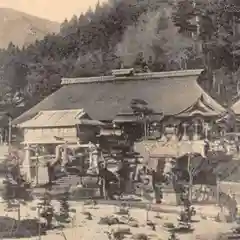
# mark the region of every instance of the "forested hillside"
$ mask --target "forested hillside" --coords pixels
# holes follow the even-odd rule
[[[238,98],[239,88],[240,40],[239,36],[240,0],[210,0],[197,0],[193,3],[189,0],[176,0],[171,2],[166,0],[110,0],[104,5],[97,4],[96,8],[78,16],[73,16],[71,20],[62,22],[60,34],[48,35],[41,41],[37,41],[26,48],[20,49],[9,43],[8,50],[2,50],[0,54],[0,65],[3,69],[0,95],[2,102],[15,102],[16,91],[27,102],[30,98],[31,102],[38,101],[60,87],[61,77],[78,77],[109,74],[110,69],[121,67],[136,67],[140,71],[146,64],[151,71],[163,71],[192,68],[205,68],[207,72],[205,81],[201,83],[213,96],[229,104]]]

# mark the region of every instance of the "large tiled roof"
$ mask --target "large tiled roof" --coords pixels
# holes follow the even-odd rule
[[[31,118],[39,112],[46,110],[54,110],[81,109],[88,114],[90,118],[103,121],[106,120],[112,120],[118,115],[126,110],[128,110],[132,99],[141,99],[148,103],[148,106],[156,113],[162,112],[166,115],[175,115],[183,112],[196,103],[202,97],[212,106],[213,112],[217,114],[224,110],[219,104],[205,93],[202,88],[198,85],[197,80],[203,70],[186,70],[179,71],[152,73],[147,73],[135,74],[131,76],[110,76],[86,78],[79,78],[63,79],[61,88],[13,121],[13,124],[18,124]]]

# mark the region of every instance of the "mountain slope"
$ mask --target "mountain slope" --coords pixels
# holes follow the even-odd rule
[[[46,34],[51,33],[55,33],[59,32],[60,24],[56,22],[52,22],[48,20],[39,18],[28,14],[11,9],[5,8],[0,8],[0,48],[6,48],[10,42],[20,47],[25,46],[38,40],[42,39]]]

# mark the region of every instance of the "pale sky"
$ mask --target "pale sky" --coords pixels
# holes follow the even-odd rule
[[[71,18],[71,16],[75,14],[78,16],[83,12],[85,12],[90,6],[95,7],[95,6],[98,1],[99,0],[0,0],[0,7],[12,8],[21,11],[40,17],[49,19],[50,20],[62,22],[65,18]],[[106,0],[100,0],[100,2],[104,2]]]

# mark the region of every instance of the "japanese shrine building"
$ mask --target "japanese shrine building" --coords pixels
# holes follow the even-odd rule
[[[12,124],[23,128],[25,122],[35,118],[40,115],[46,114],[46,111],[70,111],[82,109],[87,114],[90,119],[105,122],[115,122],[119,124],[135,122],[139,120],[131,107],[131,103],[133,99],[139,99],[145,102],[152,112],[148,117],[148,123],[157,123],[162,122],[164,126],[164,130],[161,125],[160,134],[168,130],[169,125],[179,128],[181,133],[181,138],[188,139],[187,132],[191,130],[191,139],[198,139],[208,131],[204,127],[203,122],[209,123],[217,118],[225,109],[205,92],[198,84],[198,78],[201,77],[203,70],[189,70],[165,72],[135,73],[133,69],[122,69],[120,70],[115,70],[111,76],[107,76],[83,78],[66,78],[62,79],[62,87],[57,91],[14,120]],[[151,124],[148,125],[148,135],[152,133]],[[44,124],[53,127],[51,121],[46,121]],[[40,126],[42,121],[38,121]],[[70,122],[62,119],[61,121]],[[191,121],[197,119],[194,123]],[[34,128],[38,127],[35,124]]]

